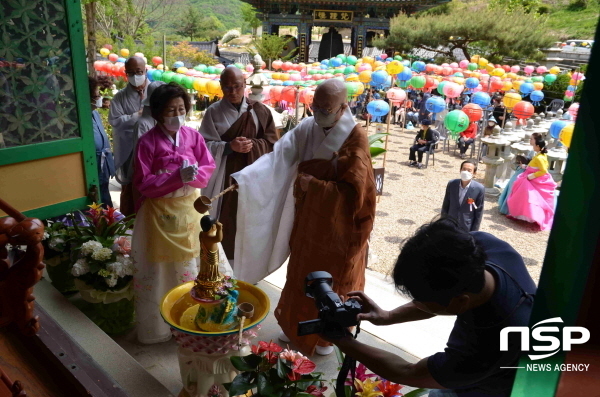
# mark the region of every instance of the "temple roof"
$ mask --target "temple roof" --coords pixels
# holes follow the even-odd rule
[[[306,8],[313,10],[325,9],[344,10],[350,11],[367,8],[384,8],[389,10],[394,9],[401,9],[405,12],[411,13],[417,11],[428,9],[452,0],[338,0],[334,1],[316,0],[278,0],[276,3],[271,0],[241,0],[250,4],[260,12],[266,13],[270,13],[281,6],[287,7]]]

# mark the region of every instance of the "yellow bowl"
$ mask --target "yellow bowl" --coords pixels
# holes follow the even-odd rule
[[[179,300],[186,295],[188,295],[195,282],[191,281],[175,287],[165,294],[160,307],[160,311],[163,318],[170,326],[177,330],[191,335],[212,336],[218,336],[239,333],[239,327],[225,331],[217,332],[206,332],[191,328],[190,323],[186,326],[178,323],[183,315],[191,306],[191,298]],[[244,325],[244,330],[250,329],[261,323],[265,319],[269,312],[270,308],[270,302],[268,296],[259,288],[251,284],[238,280],[237,282],[239,291],[238,304],[245,302],[251,303],[254,307],[254,314],[250,323]]]

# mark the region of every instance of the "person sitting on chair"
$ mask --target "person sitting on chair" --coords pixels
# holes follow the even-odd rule
[[[423,154],[429,150],[430,146],[434,141],[435,134],[440,135],[435,129],[431,128],[431,120],[427,119],[421,120],[421,130],[416,134],[414,145],[410,149],[409,162],[409,166],[415,166],[419,168],[423,168],[422,160]],[[415,156],[415,152],[417,152],[418,160]]]

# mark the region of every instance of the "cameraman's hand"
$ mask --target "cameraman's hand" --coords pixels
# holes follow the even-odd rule
[[[356,316],[359,321],[365,320],[377,325],[388,325],[391,323],[390,318],[390,313],[382,309],[362,291],[355,291],[347,293],[347,298],[352,298],[360,302],[362,306],[362,312]]]

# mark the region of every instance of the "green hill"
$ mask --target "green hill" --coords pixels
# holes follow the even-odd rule
[[[588,0],[586,1],[581,0],[569,2],[559,2],[559,4],[551,5],[557,1],[545,3],[545,6],[549,8],[549,16],[548,25],[553,31],[557,33],[559,40],[576,39],[586,40],[587,39],[593,39],[594,37],[600,14],[600,3],[596,0]]]

